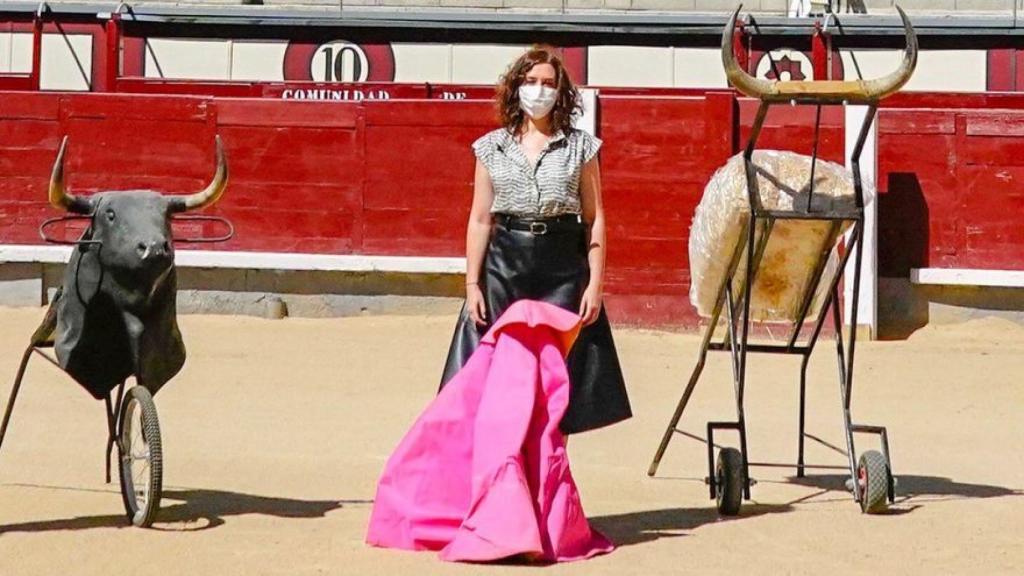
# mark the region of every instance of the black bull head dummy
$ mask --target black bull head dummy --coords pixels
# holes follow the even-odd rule
[[[227,185],[228,171],[222,145],[218,136],[216,143],[216,174],[204,190],[190,195],[166,196],[153,191],[100,192],[84,198],[70,193],[64,186],[64,160],[67,138],[63,141],[54,166],[49,186],[49,201],[55,207],[91,217],[90,225],[72,252],[56,302],[55,348],[59,364],[97,399],[103,398],[117,385],[133,374],[142,386],[154,393],[181,370],[185,360],[185,349],[176,320],[176,278],[171,222],[174,214],[209,206],[219,199]]]

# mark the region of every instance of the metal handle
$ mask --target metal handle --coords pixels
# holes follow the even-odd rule
[[[222,224],[227,228],[227,232],[220,236],[206,238],[200,237],[194,237],[174,238],[174,242],[189,243],[215,243],[224,242],[231,239],[234,235],[235,230],[233,224],[224,217],[208,215],[181,215],[172,218],[172,223],[178,221],[192,221],[215,222]]]
[[[51,237],[46,233],[46,228],[56,223],[79,220],[91,221],[92,215],[66,215],[59,217],[51,218],[46,220],[39,226],[38,230],[41,238],[47,243],[63,245],[100,245],[103,243],[97,240],[64,240]]]

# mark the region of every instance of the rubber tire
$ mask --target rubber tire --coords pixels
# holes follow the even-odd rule
[[[891,479],[888,465],[883,455],[874,449],[861,454],[858,463],[858,482],[862,476],[866,479],[862,487],[861,502],[860,501],[862,512],[870,514],[882,513],[887,510],[891,483]]]
[[[155,519],[162,495],[162,446],[159,423],[155,405],[151,393],[143,386],[133,386],[127,393],[123,401],[118,426],[119,474],[122,498],[128,518],[136,527],[149,527]],[[144,437],[149,447],[150,455],[149,479],[150,485],[149,497],[143,507],[139,507],[133,494],[131,494],[127,479],[131,474],[131,467],[126,465],[124,454],[124,434],[129,404],[133,401],[137,402],[140,410]]]
[[[723,448],[718,455],[716,467],[716,503],[719,514],[726,516],[735,516],[739,514],[742,502],[744,484],[743,461],[741,452],[734,448]]]

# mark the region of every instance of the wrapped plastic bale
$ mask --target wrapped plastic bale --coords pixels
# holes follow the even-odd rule
[[[733,279],[733,294],[738,297],[745,277],[746,265],[745,230],[750,214],[746,177],[742,155],[735,155],[712,176],[697,207],[689,237],[689,252],[691,277],[690,300],[701,316],[710,318],[737,246],[741,252],[737,269]],[[755,278],[750,309],[751,320],[759,322],[793,322],[798,318],[804,295],[810,284],[823,250],[829,253],[827,264],[808,313],[813,315],[820,311],[831,280],[838,271],[838,243],[851,223],[843,222],[838,237],[832,238],[832,223],[824,221],[776,220]],[[804,211],[808,200],[811,157],[791,152],[763,150],[753,154],[761,203],[765,210]],[[852,215],[856,209],[852,174],[841,165],[819,159],[816,164],[811,212],[841,211]],[[755,231],[757,240],[764,233],[764,223],[759,222]],[[872,192],[864,188],[865,204],[871,200]]]

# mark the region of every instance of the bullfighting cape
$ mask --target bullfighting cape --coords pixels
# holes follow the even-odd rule
[[[514,304],[494,323],[473,355],[420,416],[389,459],[379,482],[366,540],[371,545],[412,550],[435,550],[444,561],[491,561],[518,555],[549,562],[577,560],[612,551],[613,545],[588,525],[570,470],[563,437],[557,426],[567,406],[570,388],[565,359],[580,329],[580,317],[548,303],[524,300]]]

